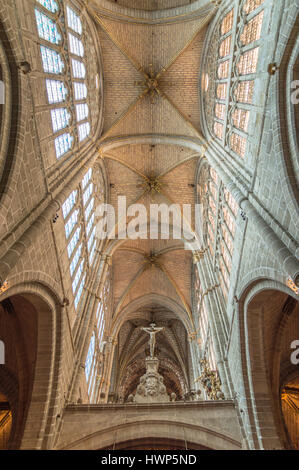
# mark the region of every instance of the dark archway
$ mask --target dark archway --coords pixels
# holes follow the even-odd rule
[[[16,449],[20,446],[25,424],[32,392],[36,359],[37,345],[37,313],[33,306],[28,300],[21,296],[14,296],[0,303],[0,338],[3,342],[5,346],[5,364],[0,366],[0,393],[4,394],[10,404],[10,408],[13,423],[10,438],[7,443],[7,448]]]
[[[297,366],[291,363],[291,344],[299,333],[298,314],[299,304],[296,299],[281,290],[269,287],[275,283],[271,281],[263,281],[264,289],[257,285],[244,303],[240,302],[241,312],[244,307],[244,328],[241,335],[241,340],[246,350],[246,360],[244,373],[248,414],[253,432],[254,448],[270,450],[275,449],[287,449],[291,447],[285,431],[285,427],[281,407],[281,399],[282,387],[285,382],[285,377],[294,372]]]
[[[45,298],[25,291],[31,289],[23,286],[23,292],[19,294],[8,296],[0,303],[0,338],[5,348],[5,363],[0,366],[0,392],[6,397],[9,404],[12,417],[12,424],[10,436],[6,445],[6,449],[35,449],[52,447],[48,440],[53,438],[53,406],[57,395],[56,384],[53,389],[53,383],[59,371],[59,366],[55,363],[56,353],[60,351],[61,331],[57,327],[57,306],[46,292]],[[13,289],[19,291],[22,287]]]

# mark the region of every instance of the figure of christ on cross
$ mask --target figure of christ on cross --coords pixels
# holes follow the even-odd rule
[[[141,329],[150,335],[149,341],[150,351],[150,357],[153,358],[154,358],[154,352],[155,348],[156,338],[155,339],[156,334],[164,329],[164,327],[156,327],[155,323],[151,323],[150,326],[151,327],[141,327]]]

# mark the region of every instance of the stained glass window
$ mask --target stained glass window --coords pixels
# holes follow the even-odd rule
[[[211,213],[211,211],[209,211],[208,214],[209,221],[213,230],[214,232],[215,230],[215,221],[214,214]]]
[[[223,100],[225,100],[227,95],[227,83],[222,83],[217,86],[217,98]]]
[[[90,381],[88,387],[88,394],[91,400],[91,398],[94,392],[96,381],[96,374],[97,364],[95,360],[93,363],[93,364],[90,377]]]
[[[94,197],[90,200],[91,197],[94,191],[94,185],[91,181],[92,175],[92,169],[89,169],[85,175],[82,181],[83,201],[83,207],[87,206],[84,212],[86,221],[88,222],[86,228],[86,235],[88,239],[87,247],[89,254],[89,263],[91,264],[94,256],[96,244],[95,235],[95,231],[96,229],[95,224],[94,201]]]
[[[83,83],[74,82],[74,88],[75,100],[82,100],[86,98],[87,98],[87,88],[85,84]]]
[[[233,253],[233,243],[232,236],[226,226],[227,225],[222,224],[221,229],[223,238],[231,256]]]
[[[244,29],[242,34],[240,38],[243,44],[247,45],[259,39],[260,39],[262,27],[264,12],[265,11],[262,11],[257,15],[244,26]]]
[[[252,80],[250,81],[243,81],[239,82],[235,91],[235,97],[237,101],[247,103],[252,103],[254,86],[254,81]]]
[[[62,74],[65,66],[60,54],[53,50],[49,48],[44,46],[40,46],[44,72],[58,74]]]
[[[82,189],[84,190],[87,184],[90,180],[92,176],[92,168],[90,168],[85,175],[82,181]]]
[[[84,140],[90,133],[90,123],[88,122],[83,124],[82,124],[78,126],[79,140],[80,142]]]
[[[60,2],[56,0],[37,0],[42,7],[35,8],[35,15],[39,37],[45,41],[50,42],[56,46],[62,44],[62,36],[61,31],[65,31],[65,25],[68,30],[65,34],[67,38],[64,48],[66,60],[71,64],[72,79],[80,79],[66,84],[62,78],[56,79],[45,78],[48,101],[51,106],[60,103],[66,103],[60,107],[54,107],[50,110],[53,129],[53,133],[64,132],[55,136],[54,142],[57,159],[72,149],[74,138],[71,132],[66,132],[66,128],[71,125],[71,113],[68,107],[68,99],[69,87],[74,90],[74,101],[83,101],[75,106],[76,118],[82,124],[77,124],[80,142],[90,134],[91,128],[90,123],[86,122],[89,115],[89,108],[86,102],[87,96],[87,84],[82,82],[86,75],[86,69],[83,61],[68,57],[69,53],[80,57],[84,57],[84,48],[83,41],[78,37],[82,35],[83,27],[79,14],[66,4],[66,17],[64,22],[62,10],[60,16],[55,14],[59,11]],[[82,188],[83,194],[78,202],[78,191],[73,191],[62,206],[62,211],[65,222],[66,245],[70,268],[70,272],[74,296],[74,305],[77,310],[83,291],[86,277],[87,255],[91,264],[96,249],[94,199],[93,194],[95,185],[90,181],[92,173],[89,169],[82,182]],[[57,47],[48,47],[40,45],[42,63],[44,72],[48,74],[65,75],[65,65],[64,56],[57,51]],[[82,233],[81,223],[83,215],[86,219],[86,232]],[[69,95],[70,105],[73,105],[73,96]],[[64,28],[59,28],[61,23]]]
[[[217,193],[218,193],[217,189],[218,189],[216,185],[214,184],[212,180],[209,183],[209,189],[211,194],[213,198],[213,201],[217,201]],[[212,211],[214,212],[215,214],[216,209]]]
[[[218,178],[217,174],[214,170],[210,168],[209,173],[208,197],[208,222],[207,226],[208,246],[211,253],[213,256],[215,235],[216,223],[215,224],[217,212],[216,203],[218,195],[218,185],[217,187]]]
[[[62,206],[62,210],[64,219],[66,219],[66,218],[71,211],[74,206],[76,202],[77,193],[77,189],[76,191],[73,191],[67,199]]]
[[[74,11],[74,10],[67,6],[67,21],[69,28],[73,29],[73,31],[77,32],[80,36],[82,33],[82,23],[79,17]]]
[[[223,219],[233,237],[235,233],[235,220],[233,216],[230,212],[226,205],[223,208]]]
[[[229,277],[227,269],[224,262],[223,258],[221,257],[219,261],[219,264],[221,272],[225,282],[226,287],[230,286],[229,285]]]
[[[67,249],[72,287],[74,295],[74,305],[77,310],[83,290],[86,277],[87,259],[87,254],[90,267],[94,257],[96,246],[96,239],[95,235],[96,231],[94,204],[94,198],[92,195],[95,190],[94,184],[92,180],[92,167],[85,174],[81,182],[81,191],[76,190],[71,193],[62,206],[62,210],[65,221],[65,229],[67,244]],[[84,214],[87,223],[85,233],[82,233],[81,219]],[[80,200],[78,200],[78,194],[80,194]]]
[[[93,213],[87,225],[86,230],[87,236],[89,236],[90,231],[94,223],[95,215],[94,213]]]
[[[241,55],[237,66],[240,75],[244,75],[256,73],[259,50],[259,46],[255,48],[250,50]]]
[[[55,141],[56,154],[57,158],[59,158],[71,149],[74,138],[68,133],[64,133],[56,138]]]
[[[212,168],[210,168],[210,176],[212,180],[213,180],[216,185],[218,184],[218,175],[214,169]]]
[[[77,37],[70,33],[68,35],[69,40],[70,50],[71,53],[80,57],[83,57],[84,55],[84,49],[82,41],[77,38]]]
[[[85,206],[91,195],[93,191],[93,183],[91,182],[85,191],[83,195],[83,205]]]
[[[220,27],[220,42],[217,67],[216,98],[223,103],[216,102],[214,110],[214,118],[213,130],[216,137],[223,140],[224,134],[226,130],[218,120],[224,121],[226,113],[227,99],[231,102],[231,97],[228,91],[228,81],[230,70],[237,70],[239,77],[237,77],[238,81],[233,82],[233,91],[235,99],[240,103],[251,104],[253,100],[254,84],[254,78],[248,76],[255,74],[257,70],[259,51],[259,47],[256,41],[260,40],[264,15],[264,11],[258,11],[252,14],[247,19],[244,14],[239,22],[239,19],[236,25],[238,37],[240,32],[240,38],[242,46],[255,45],[252,49],[245,51],[241,49],[241,54],[235,62],[234,57],[228,58],[230,54],[232,42],[232,32],[234,21],[234,8],[223,18]],[[244,157],[246,148],[246,137],[238,134],[237,129],[245,133],[248,132],[250,114],[250,110],[238,108],[234,110],[231,116],[231,123],[236,130],[230,137],[230,146],[239,156]],[[263,0],[244,0],[243,12],[249,14],[262,5]]]
[[[96,227],[94,227],[90,237],[88,241],[87,247],[88,245],[88,251],[90,252],[93,242],[95,235],[95,233]]]
[[[69,236],[72,232],[74,228],[78,221],[78,218],[79,210],[75,210],[71,215],[68,221],[65,225],[66,238],[70,237]]]
[[[84,104],[80,104],[76,105],[76,113],[77,121],[81,121],[87,118],[89,113],[89,109],[87,104],[85,102]]]
[[[86,359],[85,366],[85,373],[87,382],[89,381],[90,373],[91,373],[91,369],[94,357],[95,349],[95,335],[93,332],[90,343]]]
[[[93,260],[95,252],[96,245],[96,241],[95,239],[92,247],[92,248],[90,252],[89,259],[89,264],[92,265]]]
[[[213,371],[217,371],[217,367],[216,360],[215,351],[211,335],[210,334],[207,348],[207,355],[210,368]]]
[[[81,243],[76,251],[72,260],[70,264],[70,268],[71,276],[73,276],[75,270],[80,258],[82,250],[82,243]]]
[[[247,0],[244,5],[243,10],[247,15],[259,7],[265,1],[263,0]]]
[[[221,25],[221,35],[224,35],[230,31],[231,31],[233,24],[234,13],[234,9],[232,9],[224,18]]]
[[[206,73],[205,72],[202,76],[202,87],[204,91],[208,91],[209,85],[209,75]]]
[[[249,111],[238,108],[239,109],[235,109],[232,115],[232,119],[235,127],[244,131],[245,132],[247,132],[248,128],[249,120]]]
[[[224,104],[216,103],[215,108],[215,114],[219,119],[224,120],[225,116],[225,114],[226,108]]]
[[[227,287],[224,281],[223,277],[223,273],[221,270],[220,281],[220,285],[223,295],[224,298],[227,302]],[[225,275],[227,276],[227,274],[225,271]],[[222,267],[223,269],[223,266]]]
[[[82,275],[84,266],[84,259],[83,259],[80,264],[77,270],[76,274],[72,283],[73,294],[74,293],[75,293],[80,279]]]
[[[76,309],[77,309],[83,290],[86,276],[86,272],[83,276],[78,289],[77,293],[75,297],[74,304]]]
[[[229,191],[225,188],[224,187],[224,192],[225,200],[228,205],[234,214],[235,216],[237,213],[238,209],[238,205],[237,203]]]
[[[219,281],[223,293],[224,299],[227,299],[229,280],[229,275],[232,265],[232,259],[234,244],[233,242],[236,228],[235,217],[237,213],[238,206],[234,198],[228,190],[224,187],[215,170],[210,167],[202,177],[206,181],[199,187],[203,187],[206,195],[205,201],[206,239],[208,248],[213,258],[211,262],[219,265]],[[204,322],[199,328],[204,329]],[[206,182],[208,179],[208,185]]]
[[[231,46],[231,36],[229,36],[223,40],[220,46],[219,53],[219,57],[227,57],[225,56],[229,55]]]
[[[214,198],[210,196],[209,201],[210,209],[215,216],[216,214],[216,206]]]
[[[224,138],[223,137],[223,124],[220,123],[215,121],[214,124],[214,132],[216,136],[220,139]]]
[[[51,110],[51,115],[52,121],[53,131],[56,132],[68,126],[69,122],[70,122],[71,116],[67,109],[65,108],[58,108]]]
[[[80,238],[81,227],[78,227],[75,232],[72,238],[71,239],[70,243],[69,243],[67,248],[68,252],[68,257],[70,258]]]
[[[220,245],[221,249],[221,254],[225,263],[226,267],[228,271],[229,274],[231,270],[231,257],[229,253],[225,244],[224,240],[222,240]]]
[[[37,9],[35,9],[35,12],[37,25],[39,37],[54,44],[58,44],[61,42],[62,38],[58,31],[56,23],[52,20],[46,15]]]
[[[194,284],[195,297],[196,301],[196,306],[198,313],[200,312],[200,308],[202,300],[202,289],[199,276],[197,267],[195,265],[195,271],[194,275],[195,279]]]
[[[99,344],[102,341],[104,332],[105,324],[104,311],[103,304],[104,303],[100,302],[99,303],[96,315],[97,320],[98,338]]]
[[[72,59],[72,66],[73,74],[74,78],[79,78],[84,79],[86,75],[86,70],[84,65],[82,62],[75,59]]]
[[[209,249],[212,255],[213,255],[214,249],[214,232],[210,225],[208,223],[208,243]]]
[[[220,63],[218,67],[218,75],[219,79],[221,79],[228,78],[229,66],[229,60],[227,60],[225,61]]]
[[[53,13],[57,12],[59,9],[57,2],[54,0],[36,0],[43,6],[48,10]]]
[[[245,155],[246,145],[246,139],[243,137],[235,133],[232,133],[230,139],[230,145],[232,150],[242,157],[246,156]]]
[[[46,85],[49,103],[52,104],[61,102],[65,101],[66,97],[67,97],[68,91],[65,85],[62,81],[46,79]]]

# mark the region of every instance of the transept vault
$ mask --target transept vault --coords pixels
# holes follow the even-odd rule
[[[298,179],[298,0],[162,0],[0,0],[0,449],[224,449],[241,450],[298,449],[299,344]],[[105,211],[108,237],[99,236]],[[153,236],[152,221],[159,232]],[[153,206],[161,208],[154,217]]]

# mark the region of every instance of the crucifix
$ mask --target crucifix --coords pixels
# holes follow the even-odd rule
[[[153,358],[154,358],[154,352],[155,348],[156,338],[155,339],[156,334],[164,329],[164,327],[156,327],[155,323],[151,323],[150,325],[151,326],[147,328],[145,327],[141,327],[141,329],[150,335],[149,341],[150,351],[150,357]]]

